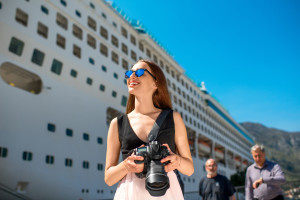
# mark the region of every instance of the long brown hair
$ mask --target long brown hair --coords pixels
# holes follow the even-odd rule
[[[141,62],[143,62],[147,64],[151,70],[152,74],[156,77],[156,82],[157,90],[153,93],[152,98],[153,103],[156,108],[163,109],[172,109],[172,105],[169,93],[168,91],[167,82],[163,72],[158,65],[151,61],[147,60],[140,60],[136,63]],[[135,105],[135,96],[131,94],[129,94],[128,101],[127,100],[126,114],[130,113],[134,109]]]

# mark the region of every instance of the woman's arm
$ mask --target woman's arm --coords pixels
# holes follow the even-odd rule
[[[183,174],[190,176],[194,173],[194,168],[189,146],[187,136],[186,128],[182,119],[179,113],[175,112],[173,113],[175,128],[175,141],[177,152],[177,154],[172,154],[171,152],[171,155],[161,160],[161,162],[165,162],[169,160],[171,163],[165,166],[165,168],[166,172],[173,171],[171,170],[177,169]],[[171,151],[169,147],[168,146],[169,151]]]
[[[111,122],[108,132],[107,141],[106,161],[105,172],[105,176],[104,180],[107,185],[111,186],[118,182],[119,181],[127,174],[127,170],[124,164],[118,164],[119,157],[120,151],[120,146],[118,130],[117,118],[114,118]]]
[[[106,184],[110,186],[114,185],[116,183],[122,179],[128,172],[133,172],[138,173],[143,171],[144,164],[138,164],[134,163],[134,160],[143,160],[143,157],[139,156],[132,155],[126,158],[125,160],[118,164],[120,152],[121,145],[119,139],[118,127],[117,118],[114,118],[111,122],[108,132],[107,141],[106,161],[105,172],[105,177],[104,179]]]

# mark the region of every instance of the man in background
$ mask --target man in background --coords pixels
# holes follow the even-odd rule
[[[203,200],[235,200],[235,194],[234,196],[235,190],[233,186],[232,186],[230,182],[226,177],[216,173],[218,168],[217,163],[214,159],[208,159],[206,162],[205,167],[207,174],[205,177],[201,178],[199,186],[199,194],[202,196]]]
[[[246,196],[246,200],[282,200],[284,199],[281,187],[282,184],[285,183],[285,178],[284,174],[279,165],[270,161],[266,160],[265,155],[265,150],[263,145],[256,145],[251,148],[251,152],[255,163],[248,167],[246,175],[245,186]]]

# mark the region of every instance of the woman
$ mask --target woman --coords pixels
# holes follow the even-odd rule
[[[165,77],[161,69],[153,62],[144,60],[140,60],[131,69],[124,74],[127,79],[127,83],[129,95],[127,106],[126,115],[116,118],[112,120],[108,131],[105,176],[105,181],[107,185],[111,186],[120,181],[115,195],[115,199],[159,199],[156,197],[152,197],[145,188],[145,179],[138,178],[135,174],[142,172],[144,168],[144,164],[135,164],[135,160],[143,160],[143,157],[132,154],[126,155],[129,151],[140,146],[148,143],[148,135],[155,121],[163,110],[172,108]],[[168,174],[170,182],[170,187],[161,199],[183,199],[183,195],[180,188],[176,175],[173,171],[177,169],[183,174],[190,176],[194,171],[193,163],[189,147],[185,125],[179,113],[171,111],[168,115],[160,128],[158,135],[156,140],[168,148],[170,155],[162,159],[161,163],[169,161],[171,162],[165,166],[165,170]],[[120,150],[123,156],[123,161],[119,163]]]

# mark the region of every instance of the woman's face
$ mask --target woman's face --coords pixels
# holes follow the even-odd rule
[[[136,75],[134,72],[127,80],[128,92],[131,94],[136,96],[141,95],[150,94],[152,95],[157,88],[155,81],[155,80],[146,70],[143,75],[139,77],[136,77]],[[151,74],[152,72],[150,68],[146,63],[142,62],[138,62],[133,66],[131,70],[135,71],[142,68],[143,69],[147,69]]]

